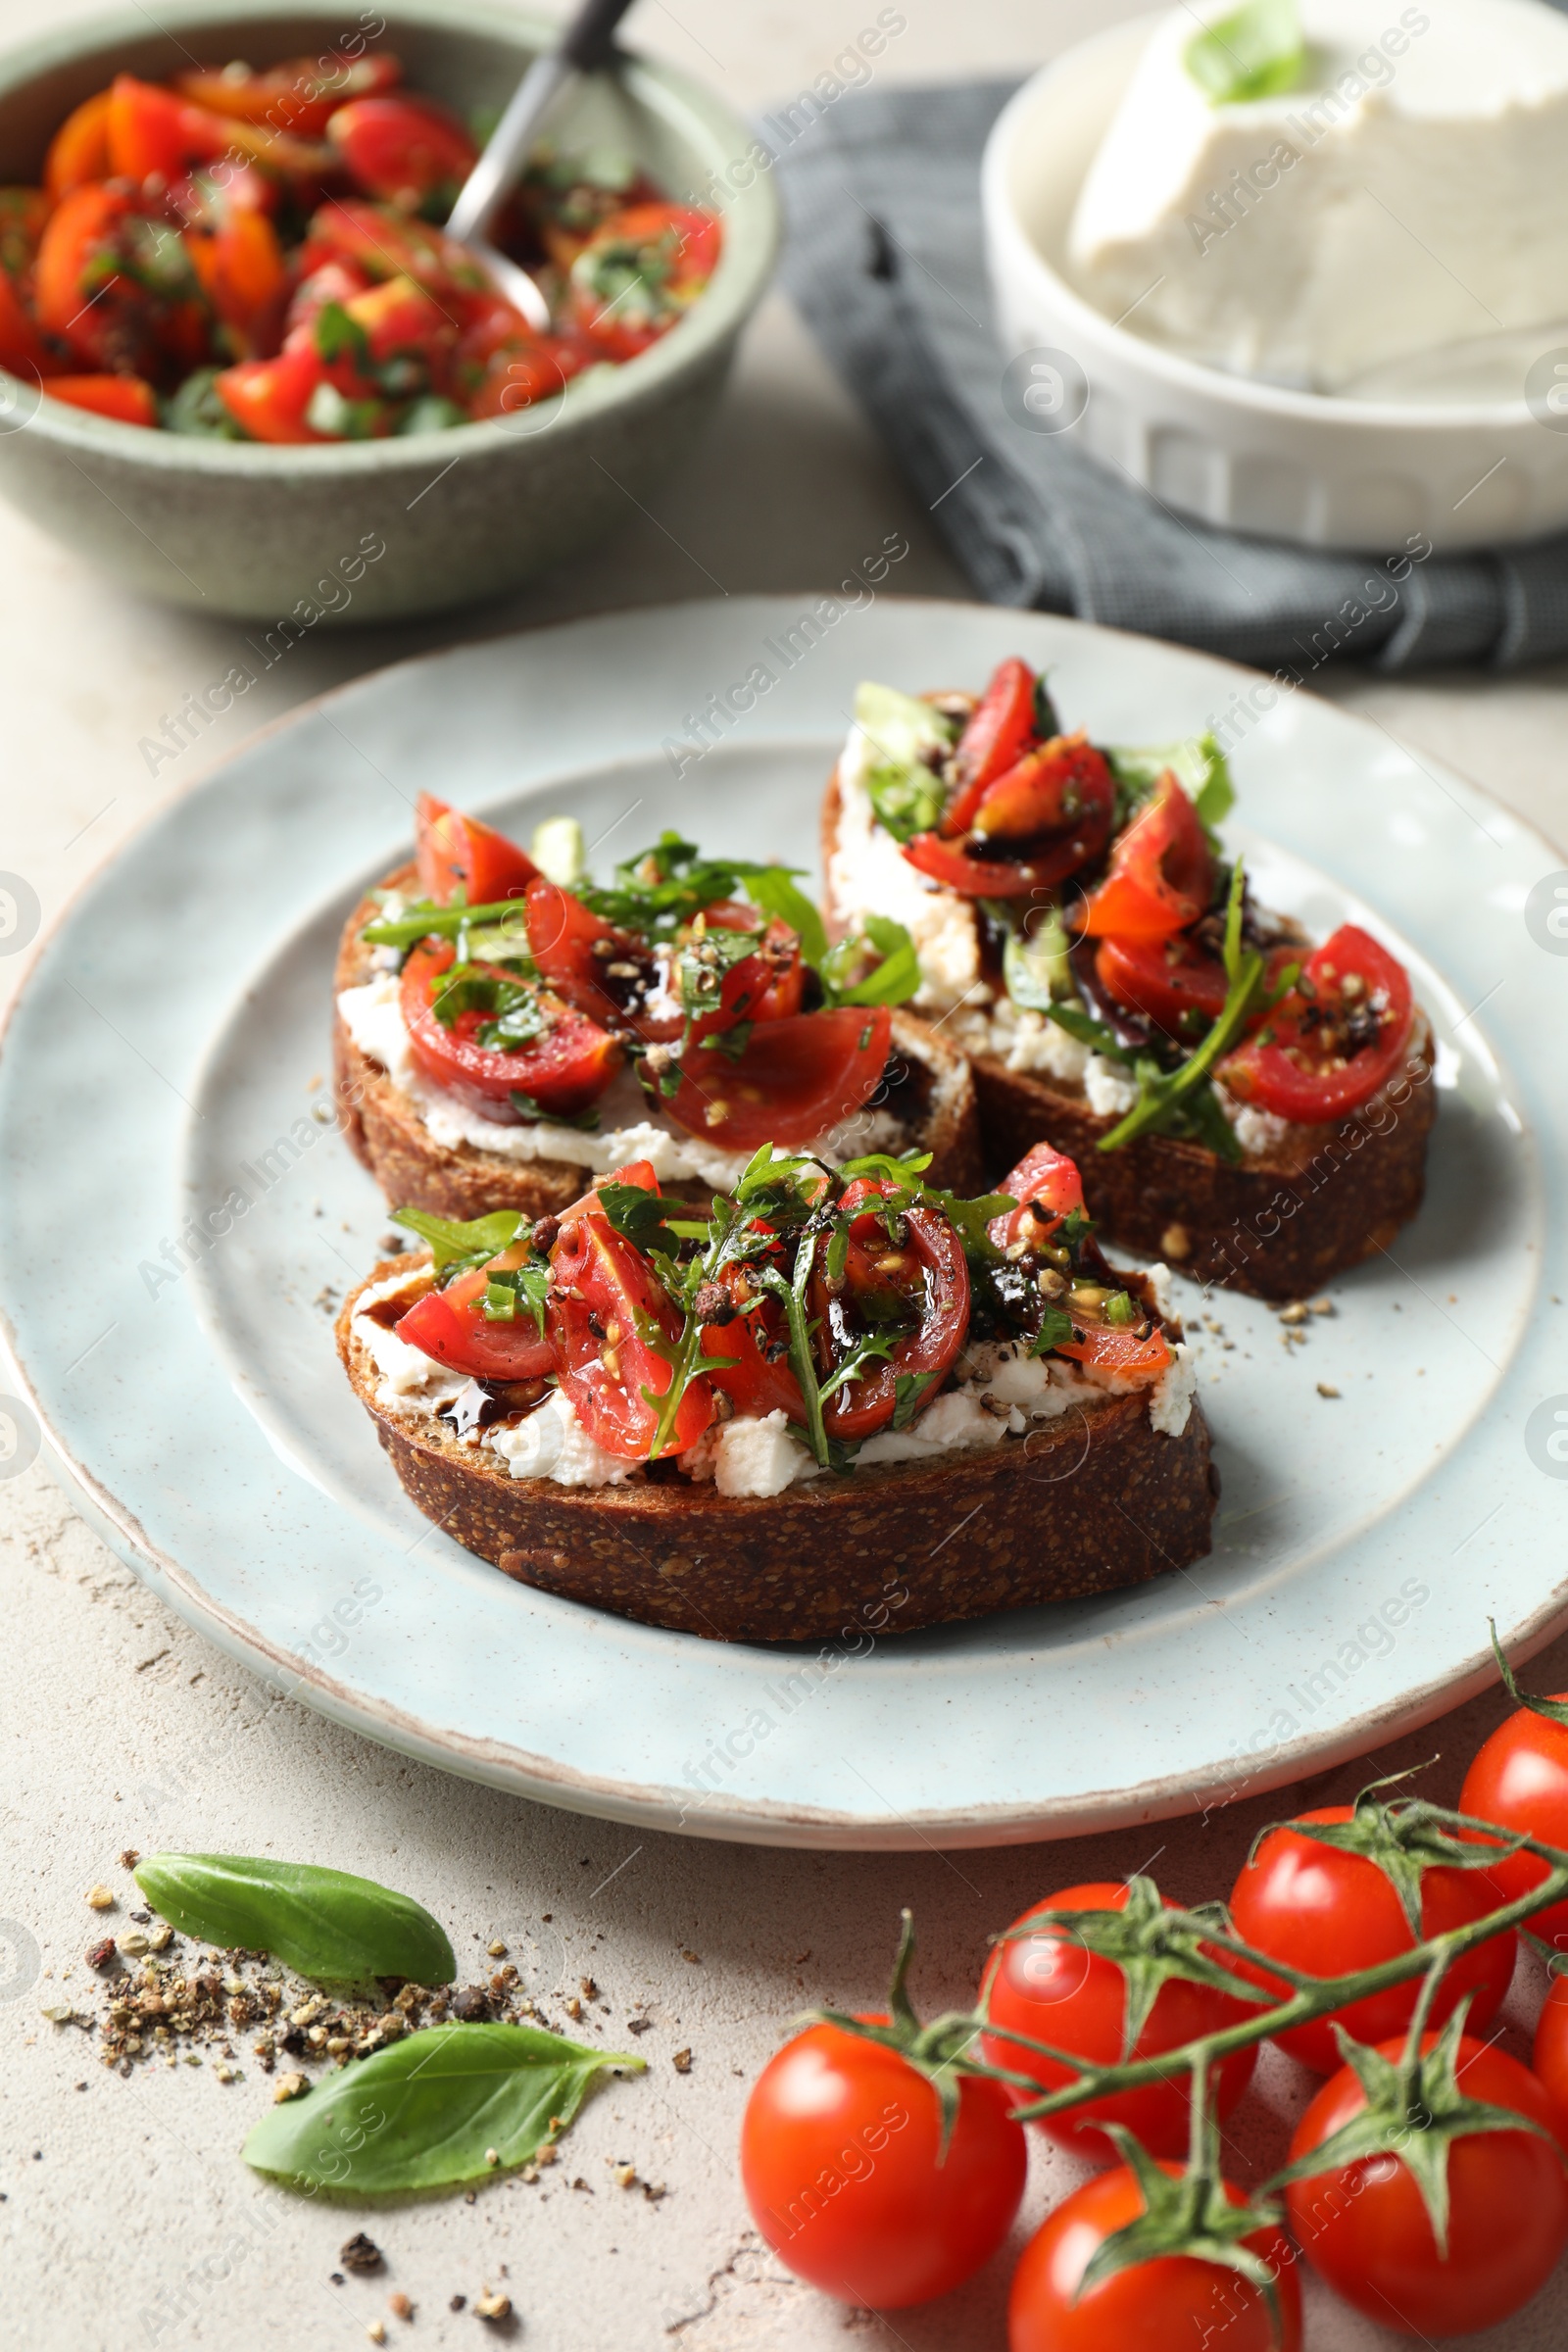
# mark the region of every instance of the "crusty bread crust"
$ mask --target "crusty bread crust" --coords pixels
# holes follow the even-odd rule
[[[1145,1393],[1097,1399],[990,1451],[956,1454],[939,1464],[884,1466],[817,1480],[768,1498],[729,1497],[678,1476],[591,1491],[516,1479],[489,1448],[466,1446],[440,1424],[395,1417],[377,1404],[378,1373],[351,1325],[360,1290],[340,1309],[336,1339],[346,1370],[410,1498],[458,1542],[521,1583],[647,1623],[718,1641],[815,1642],[863,1631],[898,1632],[1131,1587],[1207,1554],[1218,1487],[1207,1428],[1196,1396],[1183,1435],[1174,1439],[1152,1429]],[[377,1266],[370,1283],[397,1271],[396,1259]]]
[[[448,1148],[433,1141],[412,1098],[354,1042],[334,1005],[341,991],[367,982],[374,972],[372,954],[359,935],[378,910],[368,896],[351,913],[340,942],[334,974],[333,1071],[340,1125],[351,1149],[376,1179],[389,1202],[459,1220],[510,1208],[531,1219],[559,1212],[582,1195],[592,1179],[586,1167],[558,1160],[520,1161],[466,1144]],[[908,1148],[933,1153],[927,1183],[967,1195],[981,1190],[982,1152],[976,1093],[968,1059],[912,1013],[894,1013],[891,1105],[908,1111]],[[417,886],[413,862],[387,877],[383,887],[409,893]]]
[[[1108,1154],[1098,1148],[1117,1118],[1094,1114],[1081,1091],[1039,1074],[1014,1071],[995,1055],[972,1056],[988,1183],[998,1182],[1042,1139],[1076,1160],[1101,1239],[1170,1261],[1196,1280],[1247,1291],[1270,1299],[1299,1299],[1388,1245],[1422,1205],[1427,1142],[1438,1108],[1432,1055],[1424,1021],[1419,1018],[1405,1070],[1356,1112],[1334,1124],[1293,1127],[1278,1145],[1232,1164],[1189,1140],[1148,1134]],[[836,770],[823,801],[823,873],[830,873],[840,812]],[[826,892],[830,929],[844,919]]]

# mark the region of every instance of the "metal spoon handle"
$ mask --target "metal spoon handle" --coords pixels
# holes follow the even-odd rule
[[[584,0],[557,46],[540,54],[528,69],[459,195],[446,226],[448,234],[463,242],[478,239],[526,156],[539,122],[561,86],[572,73],[597,71],[611,54],[613,33],[632,0]]]

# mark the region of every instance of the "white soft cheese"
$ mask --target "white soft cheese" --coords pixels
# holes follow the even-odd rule
[[[1131,1110],[1139,1100],[1139,1085],[1133,1074],[1121,1065],[1100,1054],[1091,1053],[1084,1065],[1083,1084],[1091,1110],[1098,1116],[1120,1116]]]
[[[989,1001],[990,991],[980,979],[980,941],[974,903],[924,878],[906,860],[898,842],[878,823],[863,778],[873,747],[858,726],[853,727],[838,764],[840,807],[837,843],[829,863],[828,892],[839,918],[851,926],[873,913],[905,924],[914,945],[923,977],[912,1004],[922,1013],[944,1012],[962,1003],[977,1004]]]
[[[558,1388],[518,1424],[499,1426],[486,1434],[485,1443],[507,1465],[513,1479],[543,1479],[564,1487],[594,1489],[622,1485],[639,1473],[641,1465],[602,1449],[582,1427],[565,1394]]]
[[[781,1408],[761,1417],[741,1416],[710,1427],[698,1444],[680,1458],[682,1468],[696,1481],[713,1483],[721,1495],[762,1497],[775,1495],[794,1484],[824,1475]]]
[[[1292,1131],[1292,1122],[1233,1096],[1223,1084],[1216,1083],[1213,1091],[1221,1111],[1231,1125],[1243,1152],[1253,1156],[1265,1156],[1278,1150]]]
[[[1004,1059],[1009,1070],[1047,1076],[1071,1084],[1082,1083],[1092,1051],[1080,1040],[1038,1011],[1016,1007],[1006,997],[997,1004],[991,1015],[991,1034],[984,1049]]]
[[[647,1107],[643,1092],[629,1069],[619,1073],[600,1102],[602,1127],[593,1133],[545,1121],[510,1124],[493,1121],[428,1083],[413,1064],[396,975],[390,973],[338,994],[337,1008],[355,1045],[383,1068],[415,1103],[431,1140],[446,1150],[467,1145],[505,1158],[526,1161],[549,1159],[606,1174],[638,1158],[650,1161],[661,1183],[691,1179],[725,1190],[739,1180],[752,1154],[722,1151],[664,1122],[636,1115]],[[888,1112],[866,1108],[852,1115],[824,1136],[803,1147],[833,1164],[874,1151],[897,1150],[908,1140],[903,1125]]]
[[[1088,299],[1130,329],[1212,366],[1333,393],[1373,368],[1458,342],[1559,320],[1568,315],[1568,22],[1538,0],[1301,0],[1308,58],[1298,87],[1267,99],[1213,105],[1182,61],[1200,12],[1179,7],[1153,30],[1085,180],[1068,234],[1068,268]],[[1231,0],[1203,0],[1202,19],[1223,20]]]
[[[368,1310],[386,1300],[401,1298],[416,1283],[422,1287],[428,1276],[428,1262],[421,1259],[415,1266],[386,1278],[367,1290],[358,1300],[351,1331],[372,1358],[382,1379],[375,1400],[385,1411],[429,1417],[466,1386],[466,1376],[444,1368],[376,1319]]]

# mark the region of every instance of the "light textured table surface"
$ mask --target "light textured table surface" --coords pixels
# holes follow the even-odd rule
[[[1002,2346],[1009,2252],[951,2301],[885,2321],[846,2313],[793,2283],[749,2230],[734,2156],[744,2091],[793,2011],[809,2000],[864,2006],[881,1992],[902,1903],[913,1904],[923,1939],[915,1992],[930,2007],[968,1999],[989,1933],[1059,1885],[1152,1866],[1167,1890],[1192,1900],[1225,1891],[1258,1823],[1442,1749],[1433,1788],[1452,1801],[1464,1760],[1504,1708],[1486,1698],[1362,1767],[1228,1813],[1060,1848],[842,1858],[686,1842],[543,1810],[407,1763],[277,1699],[154,1603],[35,1469],[0,1489],[6,1629],[0,1660],[0,2209],[3,2340],[48,2352],[115,2346],[352,2347],[399,2288],[416,2305],[410,2344],[473,2345],[484,2327],[450,2298],[504,2284],[539,2352],[758,2352],[859,2342],[968,2352]],[[224,2086],[211,2068],[107,2073],[77,2030],[45,2023],[38,2009],[83,1993],[83,1949],[102,1926],[82,1895],[98,1880],[131,1892],[116,1858],[126,1846],[258,1851],[335,1865],[408,1888],[447,1922],[460,1953],[554,1917],[549,1977],[596,1976],[621,2028],[633,2005],[653,2016],[645,2080],[612,2083],[589,2105],[548,2180],[361,2216],[291,2199],[245,2170],[236,2149],[270,2092],[256,2068]],[[723,415],[697,462],[606,552],[511,604],[430,627],[324,636],[298,645],[198,747],[149,779],[137,742],[234,656],[233,625],[130,603],[0,508],[0,868],[27,876],[51,918],[122,841],[260,723],[336,681],[435,645],[602,609],[725,592],[825,588],[890,528],[908,534],[905,593],[961,595],[962,581],[781,300],[757,318]],[[1450,676],[1402,683],[1331,673],[1324,691],[1459,768],[1568,845],[1561,755],[1568,678]],[[755,107],[808,85],[876,11],[865,0],[794,0],[794,5],[648,0],[637,37]],[[904,0],[907,23],[879,69],[904,80],[1026,66],[1121,10],[1051,0]],[[1265,2064],[1232,2150],[1240,2173],[1272,2160],[1307,2080],[1280,2059]],[[1539,2352],[1568,2337],[1568,2270],[1523,2319],[1484,2341]],[[1309,2344],[1333,2352],[1397,2342],[1309,2288]],[[331,2285],[337,2246],[364,2219],[387,2256],[383,2273]],[[1037,2147],[1015,2247],[1074,2170]],[[669,2191],[658,2204],[615,2188],[610,2165],[623,2158]],[[44,9],[2,0],[0,37],[40,29]],[[1568,1685],[1567,1641],[1532,1671],[1540,1689]],[[1523,1964],[1509,2013],[1528,2019],[1541,1986]],[[25,975],[20,956],[0,963],[0,999]]]

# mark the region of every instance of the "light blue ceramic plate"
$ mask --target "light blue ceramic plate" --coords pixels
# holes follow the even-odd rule
[[[449,1769],[584,1811],[737,1838],[855,1846],[1020,1840],[1162,1816],[1296,1778],[1430,1718],[1488,1680],[1487,1616],[1523,1655],[1568,1617],[1562,1540],[1568,1521],[1568,1111],[1561,1081],[1568,963],[1549,922],[1555,853],[1463,781],[1303,694],[1280,700],[1236,750],[1247,847],[1263,893],[1322,930],[1350,913],[1407,956],[1440,1037],[1442,1098],[1427,1208],[1387,1256],[1348,1277],[1302,1349],[1257,1302],[1187,1292],[1225,1487],[1214,1554],[1196,1569],[1115,1597],[896,1640],[854,1627],[812,1658],[668,1636],[528,1592],[459,1549],[406,1502],[334,1361],[329,1306],[375,1255],[386,1213],[320,1109],[333,936],[361,885],[404,857],[421,786],[518,828],[568,808],[610,859],[676,824],[714,849],[813,860],[816,802],[862,674],[909,687],[977,682],[1008,652],[1050,666],[1061,709],[1103,740],[1158,742],[1222,717],[1249,675],[1180,650],[1039,615],[884,599],[846,609],[809,600],[739,600],[573,624],[409,663],[341,690],[257,741],[127,849],[62,923],[19,1004],[0,1055],[0,1247],[23,1458],[35,1412],[50,1464],[119,1554],[193,1624],[336,1720]],[[251,1205],[182,1273],[181,1225],[238,1193]]]

